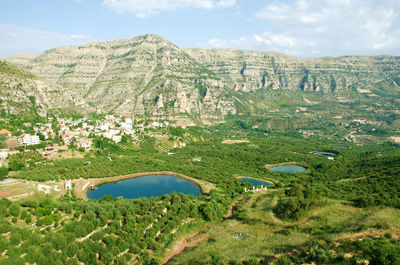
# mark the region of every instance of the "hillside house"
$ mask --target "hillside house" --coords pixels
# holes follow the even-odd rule
[[[27,146],[36,145],[40,144],[41,140],[40,140],[38,135],[32,135],[25,133],[21,135],[20,136],[18,140],[19,144],[19,146]]]
[[[132,124],[133,123],[131,118],[129,118],[128,116],[124,118],[124,122],[128,124]]]
[[[2,151],[0,153],[0,159],[6,159],[8,156],[8,152]]]
[[[9,131],[5,129],[1,129],[0,131],[0,135],[4,135],[8,137],[11,137],[12,135],[13,134]]]
[[[82,147],[86,149],[90,148],[92,144],[92,140],[88,139],[84,139],[80,138],[78,139],[77,140],[77,145],[78,147]]]
[[[66,145],[70,144],[74,139],[73,135],[71,134],[64,134],[62,137],[62,139]]]

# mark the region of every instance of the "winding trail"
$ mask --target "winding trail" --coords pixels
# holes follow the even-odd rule
[[[224,233],[230,232],[240,229],[236,227],[227,228],[221,231],[210,234],[204,235],[194,240],[190,240],[198,236],[202,232],[223,222],[232,217],[235,207],[239,202],[245,198],[245,196],[242,196],[235,201],[232,205],[229,212],[224,219],[219,222],[212,224],[202,228],[191,234],[186,236],[176,243],[176,246],[173,252],[166,258],[164,260],[161,264],[164,265],[170,262],[172,259],[180,254],[187,248],[193,247],[202,242],[210,238],[213,238]],[[326,210],[318,210],[309,216],[291,224],[281,227],[270,230],[266,230],[262,229],[258,231],[266,234],[271,234],[279,232],[299,224],[304,224],[323,213]],[[354,236],[353,234],[349,236]]]
[[[209,234],[206,234],[200,237],[196,238],[200,233],[209,229],[225,221],[233,216],[234,209],[239,202],[245,198],[245,196],[242,196],[235,201],[232,205],[229,211],[222,221],[212,224],[208,225],[184,237],[180,241],[176,242],[174,250],[170,255],[163,260],[162,265],[168,264],[171,260],[183,252],[187,248],[191,248],[208,239],[213,238],[217,236],[227,232],[231,232],[237,230],[238,228],[233,227]],[[382,231],[375,231],[346,235],[341,236],[334,239],[335,243],[336,242],[344,240],[375,236],[380,236],[388,233],[393,234],[400,235],[400,230],[384,230]],[[279,232],[296,225],[304,224],[308,222],[314,218],[320,215],[326,211],[326,209],[320,209],[312,213],[310,216],[309,216],[291,224],[278,228],[270,230],[265,230],[263,229],[259,231],[268,234]]]
[[[365,237],[380,236],[385,234],[388,233],[393,235],[394,234],[400,234],[400,230],[384,230],[382,231],[376,231],[366,232],[354,234],[347,235],[341,236],[333,240],[336,241],[334,242],[345,240],[359,238]]]
[[[164,260],[161,264],[163,265],[168,263],[170,261],[175,257],[181,253],[187,248],[196,246],[196,245],[205,240],[209,238],[217,236],[219,234],[225,233],[227,230],[222,231],[209,235],[205,235],[192,241],[190,240],[196,237],[199,233],[209,229],[214,226],[223,222],[228,219],[232,217],[235,206],[243,199],[246,197],[242,196],[236,200],[232,205],[229,211],[225,217],[224,218],[224,219],[219,222],[212,224],[206,226],[198,230],[193,233],[186,236],[176,243],[176,245],[173,252],[167,257]]]

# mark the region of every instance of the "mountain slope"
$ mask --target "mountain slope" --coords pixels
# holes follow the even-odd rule
[[[60,108],[68,107],[68,96],[58,87],[52,86],[47,82],[37,77],[31,73],[21,69],[10,63],[2,60],[0,60],[0,108],[4,113],[20,115],[23,114],[45,116],[49,108],[53,109]]]
[[[301,59],[274,52],[265,52],[234,50],[219,50],[187,49],[186,51],[194,58],[210,70],[216,72],[224,81],[229,88],[246,92],[264,88],[296,90],[343,94],[347,91],[355,89],[355,87],[378,82],[385,79],[395,77],[400,74],[400,57],[392,56],[359,56],[327,57],[303,60]]]
[[[393,80],[400,75],[400,57],[392,56],[352,56],[315,58],[305,60],[273,52],[265,52],[234,50],[181,49],[159,36],[150,34],[129,39],[93,43],[77,46],[53,48],[38,56],[19,54],[9,57],[8,60],[40,77],[58,85],[61,93],[69,94],[76,107],[89,112],[99,110],[105,113],[132,115],[136,118],[167,119],[178,121],[187,124],[197,120],[205,122],[223,119],[226,114],[261,109],[269,110],[268,105],[276,102],[305,104],[304,95],[330,100],[357,99],[364,96],[366,91],[372,96],[389,97],[392,83],[385,83],[385,93],[374,94],[375,89],[370,87],[386,80]]]
[[[50,50],[32,59],[25,61],[20,58],[10,57],[9,61],[14,61],[32,72],[61,86],[65,89],[70,90],[73,96],[75,104],[90,110],[99,109],[103,111],[126,115],[132,114],[139,118],[145,117],[173,119],[219,119],[229,112],[235,112],[232,100],[227,99],[223,84],[217,76],[196,61],[185,52],[166,40],[156,35],[146,35],[127,40],[118,40],[109,42],[93,43],[81,46],[69,47],[61,47]]]

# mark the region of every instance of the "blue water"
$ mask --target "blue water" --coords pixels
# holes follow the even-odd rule
[[[322,151],[324,152],[313,152],[313,154],[322,155],[335,156],[338,154],[336,153],[330,152],[326,152]]]
[[[305,172],[306,170],[307,169],[301,166],[293,165],[280,165],[282,166],[277,166],[270,168],[271,171],[276,172]]]
[[[253,186],[262,186],[260,185],[269,186],[273,184],[270,183],[265,181],[249,178],[240,178],[245,181],[253,184]]]
[[[174,176],[166,175],[147,175],[142,177],[132,178],[112,183],[109,183],[99,186],[94,190],[88,190],[87,195],[88,199],[99,199],[106,195],[110,195],[114,198],[122,196],[122,197],[127,199],[143,197],[157,197],[165,194],[169,194],[175,191],[175,192],[194,195],[201,195],[201,190],[197,185],[186,180]]]

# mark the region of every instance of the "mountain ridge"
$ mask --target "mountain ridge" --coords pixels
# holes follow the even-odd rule
[[[198,48],[182,49],[160,36],[153,34],[149,34],[127,39],[122,39],[103,42],[94,42],[82,45],[57,47],[38,55],[17,54],[6,59],[28,71],[55,84],[71,97],[73,104],[86,111],[99,111],[124,115],[131,115],[140,118],[180,120],[183,124],[198,121],[212,122],[223,119],[228,113],[235,114],[238,110],[237,104],[248,105],[251,109],[264,108],[274,91],[303,92],[313,92],[318,94],[345,97],[351,97],[356,93],[374,93],[364,88],[376,83],[397,78],[400,74],[400,56],[385,55],[375,56],[351,55],[303,59],[276,52],[266,52],[231,49],[202,49]],[[262,90],[267,101],[256,106],[252,104],[250,93]]]

